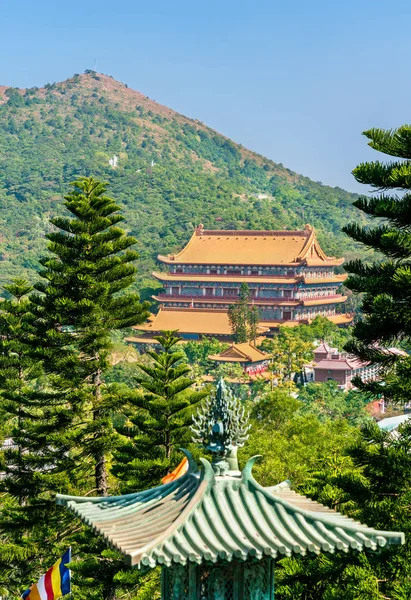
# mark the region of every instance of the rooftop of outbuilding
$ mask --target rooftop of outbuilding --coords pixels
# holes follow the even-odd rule
[[[388,544],[401,544],[405,541],[403,533],[379,531],[368,527],[292,491],[287,483],[269,488],[259,485],[251,474],[256,457],[250,459],[242,472],[229,472],[224,476],[216,475],[208,461],[201,459],[202,467],[200,472],[188,453],[189,468],[184,475],[164,485],[145,491],[118,497],[101,498],[58,496],[57,502],[66,506],[123,554],[127,563],[132,566],[151,568],[160,565],[184,564],[211,561],[286,556],[313,553],[369,549],[374,551]]]

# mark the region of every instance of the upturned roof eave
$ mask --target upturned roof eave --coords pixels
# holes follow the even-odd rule
[[[318,553],[323,551],[376,549],[387,544],[404,544],[404,534],[400,532],[386,532],[373,529],[349,519],[316,503],[316,511],[300,508],[281,496],[281,488],[265,488],[256,482],[252,475],[252,467],[257,457],[252,457],[240,476],[216,477],[209,462],[202,459],[203,469],[200,477],[193,473],[192,458],[188,473],[172,483],[142,493],[128,495],[126,504],[123,498],[78,498],[59,496],[59,504],[65,504],[106,539],[114,547],[121,551],[130,565],[140,567],[153,567],[157,565],[183,564],[194,562],[240,559],[245,560],[250,557],[304,554],[308,551]],[[145,522],[147,532],[142,539],[152,538],[133,549],[133,530],[141,534]],[[193,484],[193,492],[186,504],[182,503],[180,511],[175,501],[182,502],[181,495],[189,483]],[[155,525],[159,512],[162,519],[169,517],[169,521],[157,535]],[[119,503],[120,508],[108,515],[107,505],[109,503]],[[140,502],[133,506],[133,497],[139,496]],[[144,498],[149,505],[147,511],[145,503],[140,501]],[[304,497],[297,496],[304,503]]]

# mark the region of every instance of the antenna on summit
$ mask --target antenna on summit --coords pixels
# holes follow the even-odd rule
[[[97,72],[97,60],[98,59],[94,58],[94,62],[93,71]]]

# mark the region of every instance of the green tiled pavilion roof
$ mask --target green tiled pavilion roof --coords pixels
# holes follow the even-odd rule
[[[199,564],[205,561],[225,560],[285,556],[299,554],[369,549],[375,550],[388,544],[404,544],[404,533],[379,531],[361,524],[292,491],[286,483],[267,489],[256,483],[251,472],[256,457],[251,458],[241,474],[230,472],[224,476],[216,476],[209,462],[203,459],[201,473],[190,456],[190,466],[186,474],[173,482],[145,491],[122,496],[101,498],[58,496],[57,503],[65,505],[122,553],[129,565],[151,567],[158,565],[185,564],[189,561]]]

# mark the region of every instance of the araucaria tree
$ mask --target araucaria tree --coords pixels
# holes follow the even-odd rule
[[[1,477],[0,482],[0,593],[15,597],[40,575],[45,563],[53,553],[63,550],[60,533],[68,527],[64,515],[58,515],[55,506],[55,493],[66,489],[69,494],[73,483],[66,474],[69,470],[70,457],[72,413],[66,409],[64,398],[42,382],[43,366],[33,354],[31,343],[33,328],[31,305],[28,296],[32,288],[25,280],[17,279],[5,287],[8,297],[0,303],[0,402],[2,437],[6,442],[0,460]]]
[[[279,561],[276,574],[279,594],[286,600],[331,600],[350,599],[385,600],[406,600],[411,597],[411,545],[410,541],[411,527],[410,515],[411,495],[411,424],[404,424],[394,433],[380,430],[376,424],[371,423],[362,429],[361,435],[354,438],[346,451],[347,456],[339,455],[340,464],[323,462],[324,467],[312,474],[311,480],[307,482],[307,491],[310,497],[377,529],[405,532],[405,545],[396,547],[389,546],[376,553],[338,553],[323,557],[287,558]]]
[[[228,315],[232,333],[236,342],[241,343],[249,341],[255,341],[257,335],[259,318],[258,309],[254,306],[250,306],[251,302],[251,297],[249,288],[247,283],[243,282],[240,288],[238,301],[228,309]]]
[[[38,348],[48,374],[57,378],[68,403],[78,415],[76,430],[77,459],[82,459],[86,469],[94,468],[94,487],[98,495],[108,494],[108,473],[106,459],[112,448],[114,434],[110,417],[121,399],[103,384],[102,374],[108,366],[112,332],[140,323],[148,317],[148,303],[140,303],[138,293],[124,291],[134,282],[136,270],[134,262],[138,257],[138,253],[129,248],[137,241],[117,225],[123,218],[115,201],[106,194],[107,185],[90,177],[79,179],[71,184],[73,189],[65,198],[64,204],[71,216],[56,217],[51,220],[56,229],[47,235],[49,255],[40,261],[43,266],[42,279],[35,287],[38,292],[31,295]]]
[[[379,363],[385,371],[384,383],[382,387],[375,383],[363,386],[375,392],[384,393],[385,397],[400,402],[409,401],[411,390],[411,359],[397,356],[384,349],[398,342],[409,344],[411,337],[411,129],[409,124],[392,131],[372,129],[364,133],[373,149],[396,158],[385,164],[379,161],[362,163],[353,172],[357,181],[375,189],[379,193],[370,197],[361,197],[353,204],[367,215],[380,220],[376,227],[362,227],[357,224],[350,224],[343,229],[350,237],[383,255],[383,260],[367,263],[359,259],[348,263],[345,268],[350,274],[346,284],[352,291],[364,293],[362,305],[363,318],[354,327],[354,339],[346,348],[364,359]]]
[[[132,407],[128,416],[128,424],[120,430],[124,435],[124,444],[116,454],[116,466],[112,469],[123,482],[123,491],[130,491],[155,485],[170,470],[174,452],[191,441],[191,432],[189,428],[192,422],[192,415],[198,403],[209,394],[207,389],[197,391],[193,389],[194,381],[188,376],[192,370],[185,361],[185,354],[178,347],[179,338],[174,331],[165,331],[159,336],[155,337],[160,346],[160,350],[146,352],[151,362],[137,364],[142,373],[135,378],[140,387],[130,399]]]

